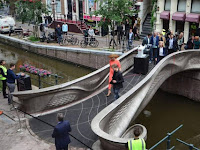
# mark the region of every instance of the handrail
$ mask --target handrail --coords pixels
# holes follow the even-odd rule
[[[172,134],[173,134],[178,130],[184,126],[182,125],[181,125],[178,127],[170,133],[167,133],[167,136],[165,137],[153,146],[148,150],[152,150],[162,143],[164,141],[167,139],[168,139],[167,144],[167,149],[169,150],[173,148],[174,147],[170,148],[170,138]]]
[[[167,56],[158,63],[151,71],[148,75],[135,86],[117,100],[105,108],[98,114],[96,115],[91,124],[93,132],[98,135],[101,141],[101,145],[104,147],[107,147],[111,145],[115,146],[116,150],[118,150],[119,145],[125,144],[129,139],[122,138],[121,136],[126,130],[129,126],[131,122],[133,122],[150,101],[153,96],[164,81],[173,75],[180,72],[195,69],[200,69],[199,64],[200,66],[199,57],[200,50],[188,50],[186,51],[176,52]]]
[[[188,146],[189,146],[189,150],[195,149],[196,150],[200,150],[200,149],[199,149],[195,147],[194,146],[193,144],[189,144],[179,139],[176,139],[177,141]]]

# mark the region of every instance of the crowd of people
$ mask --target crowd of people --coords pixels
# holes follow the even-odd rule
[[[174,52],[180,51],[184,49],[199,49],[200,47],[200,43],[199,36],[193,36],[190,38],[189,39],[186,45],[184,47],[184,35],[182,31],[180,34],[178,34],[174,35],[172,31],[165,32],[165,30],[164,29],[162,33],[156,32],[153,33],[153,35],[149,34],[144,38],[142,44],[143,46],[146,45],[150,47],[150,62],[153,61],[155,65],[156,64],[167,55],[168,55]]]

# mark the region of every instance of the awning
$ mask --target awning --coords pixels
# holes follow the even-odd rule
[[[184,12],[175,12],[172,16],[172,20],[181,21],[185,21],[186,15],[186,13]]]
[[[200,21],[200,14],[190,13],[191,14],[187,14],[186,19],[185,21],[190,22],[194,22],[199,23]]]
[[[162,19],[169,20],[170,18],[170,11],[163,11],[160,15],[160,19]]]

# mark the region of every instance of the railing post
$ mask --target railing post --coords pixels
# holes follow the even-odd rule
[[[189,150],[193,150],[194,145],[193,144],[189,144]]]
[[[39,88],[40,90],[41,88],[41,78],[39,74],[38,76]]]
[[[55,85],[58,85],[58,76],[59,75],[55,74]]]
[[[167,133],[168,137],[167,144],[167,150],[171,149],[170,148],[170,144],[171,140],[170,141],[171,133]]]

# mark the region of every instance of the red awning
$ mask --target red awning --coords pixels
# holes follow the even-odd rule
[[[186,15],[186,13],[184,12],[175,12],[172,16],[172,20],[181,21],[185,21]]]
[[[194,22],[199,23],[200,21],[200,14],[190,13],[191,14],[187,14],[186,19],[185,21],[190,22]]]
[[[162,19],[169,20],[170,18],[170,11],[163,11],[160,15],[160,19]]]

